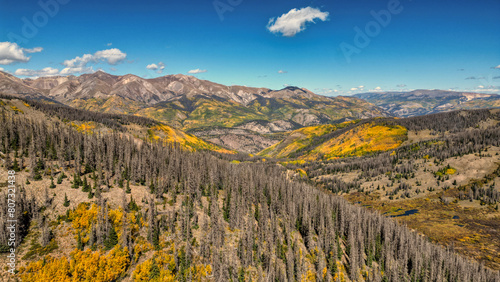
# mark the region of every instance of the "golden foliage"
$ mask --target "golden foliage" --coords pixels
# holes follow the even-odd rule
[[[229,154],[234,154],[235,152],[210,144],[195,136],[173,128],[166,125],[160,124],[152,127],[149,131],[149,139],[152,140],[160,141],[167,144],[170,143],[179,143],[183,147],[189,150],[194,151],[198,149],[205,150],[209,150]]]
[[[83,232],[88,233],[93,223],[97,221],[98,208],[96,204],[91,205],[88,203],[80,203],[74,211],[70,211],[69,218],[72,222],[72,226],[75,230],[76,234]]]
[[[18,113],[16,112],[21,113],[25,113],[23,111],[15,106],[11,106],[11,108],[14,112]]]
[[[35,262],[31,262],[28,266],[20,269],[20,276],[22,281],[97,281],[113,281],[121,277],[125,272],[129,265],[130,261],[127,248],[122,248],[118,245],[106,255],[101,251],[93,252],[87,249],[86,251],[74,250],[71,254],[71,258],[69,261],[65,258],[56,259],[52,257],[48,256],[41,260]]]
[[[332,159],[340,157],[353,156],[361,156],[369,153],[394,149],[400,146],[407,136],[407,129],[401,126],[393,126],[377,125],[372,123],[360,126],[346,132],[321,144],[310,153],[304,156],[303,159],[315,159],[323,157],[325,159]]]

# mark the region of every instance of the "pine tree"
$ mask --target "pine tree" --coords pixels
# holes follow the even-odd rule
[[[75,189],[78,189],[79,188],[81,184],[81,180],[79,174],[77,173],[76,172],[73,176],[73,185],[71,187]]]
[[[91,188],[87,181],[87,179],[85,176],[83,179],[82,191],[84,192],[88,192],[91,191]]]
[[[104,243],[106,250],[110,250],[111,249],[118,243],[118,237],[115,229],[114,226],[112,226],[109,233],[108,237]]]
[[[63,206],[66,207],[68,207],[70,203],[70,202],[67,197],[66,192],[65,195]]]
[[[157,263],[156,258],[156,257],[151,258],[152,262],[149,272],[149,276],[150,280],[153,280],[159,277],[160,277],[160,270]]]
[[[78,233],[77,244],[77,249],[83,251],[84,249],[84,245],[82,241],[81,235],[82,234]]]
[[[150,189],[150,193],[153,194],[155,193],[155,186],[152,180],[151,180],[149,188]]]
[[[19,166],[19,164],[17,158],[14,158],[14,161],[12,165],[11,169],[17,172],[19,172],[21,170]]]
[[[126,191],[124,191],[128,194],[132,193],[131,192],[130,183],[129,185],[130,181],[128,180],[127,179]]]
[[[51,183],[49,187],[49,188],[53,189],[56,188],[56,185],[54,184],[53,177],[51,177]]]
[[[131,195],[131,199],[128,205],[129,210],[132,211],[138,211],[139,209],[139,207]]]
[[[64,173],[63,172],[58,176],[57,180],[57,184],[62,184],[63,178]]]

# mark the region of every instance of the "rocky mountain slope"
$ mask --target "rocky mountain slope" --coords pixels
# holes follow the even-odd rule
[[[20,116],[24,116],[39,120],[56,121],[70,127],[79,132],[91,135],[100,134],[117,134],[135,139],[135,142],[156,142],[164,144],[179,144],[181,148],[191,151],[205,150],[228,154],[236,153],[205,141],[193,135],[153,120],[142,117],[102,113],[95,113],[83,110],[74,109],[60,104],[52,105],[22,98],[16,99],[11,96],[4,96],[0,95],[0,112],[13,113]]]
[[[356,94],[354,96],[365,100],[378,106],[389,112],[392,116],[407,117],[463,109],[495,108],[500,106],[500,96],[495,94],[486,94],[470,92],[459,92],[439,90],[417,90],[409,92],[381,92]]]
[[[5,271],[0,274],[1,281],[44,281],[413,281],[499,281],[500,273],[484,266],[488,261],[492,268],[498,249],[498,219],[494,217],[477,223],[487,227],[487,234],[463,233],[461,248],[481,239],[481,251],[490,257],[469,255],[480,262],[456,254],[453,246],[444,248],[431,242],[431,237],[421,235],[385,215],[349,203],[332,193],[343,188],[342,183],[331,181],[327,189],[317,189],[309,184],[292,178],[282,166],[257,158],[250,162],[240,158],[228,161],[233,156],[183,150],[178,146],[164,146],[160,143],[145,142],[114,132],[88,134],[73,125],[78,117],[92,118],[104,114],[86,113],[67,107],[48,115],[21,103],[10,99],[0,109],[0,172],[11,177],[1,179],[0,188],[4,198],[16,186],[14,207],[17,212],[11,212],[7,201],[0,201],[0,218],[14,218],[18,230],[9,232],[7,220],[0,222],[0,263],[8,267],[10,252],[16,254],[15,277]],[[106,118],[101,121],[121,127],[136,123],[149,124],[150,120],[134,116],[124,116],[114,122]],[[363,171],[368,174],[388,166],[384,162],[372,162],[373,169]],[[490,135],[489,143],[498,145],[498,135]],[[10,234],[14,234],[15,252],[11,251]],[[401,160],[411,159],[401,152]],[[55,114],[66,115],[66,119],[59,119]],[[448,220],[455,212],[447,212]],[[447,226],[440,230],[451,230]]]
[[[354,119],[387,116],[387,112],[372,104],[355,97],[328,97],[315,94],[305,88],[289,87],[278,90],[241,86],[227,86],[185,75],[169,75],[152,79],[146,79],[133,75],[116,76],[100,71],[79,76],[55,77],[45,77],[34,79],[19,79],[5,73],[0,73],[0,93],[18,95],[29,95],[65,104],[76,108],[99,112],[122,114],[132,114],[154,119],[183,130],[201,134],[213,128],[234,128],[245,129],[244,137],[248,142],[241,146],[240,138],[225,130],[212,132],[220,132],[220,136],[213,137],[214,143],[229,145],[230,149],[257,152],[272,142],[268,139],[264,142],[260,135],[275,132],[285,132],[303,127],[328,123],[347,118]]]

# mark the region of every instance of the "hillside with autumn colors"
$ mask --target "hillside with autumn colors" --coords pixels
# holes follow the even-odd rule
[[[437,124],[427,143],[399,144],[410,142],[430,124],[425,120],[368,119],[306,129],[287,136],[298,149],[298,153],[312,145],[312,152],[327,150],[339,158],[299,159],[276,163],[274,159],[231,153],[186,137],[165,124],[141,117],[93,113],[62,106],[3,96],[0,111],[0,154],[2,174],[15,175],[17,220],[19,225],[16,240],[18,262],[16,275],[20,281],[252,281],[260,280],[287,281],[380,281],[423,280],[494,281],[500,278],[494,258],[489,261],[485,255],[496,247],[487,245],[473,257],[467,250],[476,251],[476,243],[485,244],[483,233],[463,233],[461,244],[456,244],[458,252],[440,237],[431,237],[414,221],[415,232],[389,218],[400,214],[400,209],[393,209],[393,205],[410,205],[415,203],[396,201],[402,184],[386,184],[389,199],[373,203],[374,211],[347,202],[362,197],[375,197],[369,190],[336,180],[324,182],[327,173],[354,173],[357,160],[371,168],[363,170],[371,180],[390,181],[412,179],[410,170],[400,177],[392,174],[400,171],[399,165],[405,166],[405,154],[413,153],[427,161],[433,160],[438,170],[428,169],[437,178],[451,181],[455,175],[466,175],[466,179],[458,178],[457,188],[446,189],[446,196],[434,193],[426,194],[435,212],[440,211],[433,197],[451,197],[463,187],[467,198],[469,174],[459,165],[443,161],[460,153],[469,154],[489,148],[488,159],[492,162],[498,147],[497,112],[489,111],[456,113],[448,117],[450,121],[468,117],[452,130],[445,124]],[[488,212],[499,199],[497,193],[473,192],[471,201],[484,200]],[[9,252],[5,220],[0,233],[0,251]],[[455,137],[438,141],[432,138],[441,130],[451,130]],[[488,185],[498,174],[491,174],[475,186]],[[7,218],[7,204],[0,202],[0,218]],[[476,216],[484,226],[496,221]],[[467,229],[493,233],[472,225],[468,222]],[[405,197],[413,199],[411,188],[404,188]],[[1,182],[0,193],[7,193],[7,183]],[[476,134],[463,133],[463,128],[474,128]],[[444,145],[463,144],[454,151]],[[466,213],[460,213],[460,220],[468,220]],[[384,215],[376,209],[390,209]],[[348,140],[354,140],[357,145],[345,144]],[[471,258],[487,263],[487,268]],[[339,190],[346,200],[335,195]],[[1,256],[0,262],[6,263],[6,256]],[[451,198],[448,207],[455,205]],[[293,134],[301,138],[290,139]],[[444,146],[437,151],[434,146]]]

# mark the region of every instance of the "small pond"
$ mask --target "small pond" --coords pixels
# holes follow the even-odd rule
[[[394,215],[388,216],[391,217],[399,217],[406,216],[418,213],[418,209],[414,209],[410,210],[405,211],[405,213],[404,214]]]

